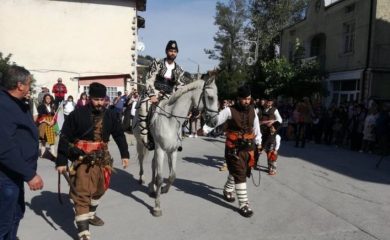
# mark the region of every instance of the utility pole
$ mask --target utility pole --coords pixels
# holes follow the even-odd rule
[[[195,61],[190,58],[188,58],[189,61],[195,64],[197,64],[197,79],[201,78],[200,77],[200,67],[199,63]]]

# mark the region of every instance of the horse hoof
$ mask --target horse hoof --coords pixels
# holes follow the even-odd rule
[[[142,185],[146,182],[142,179],[139,179],[138,182],[141,186]]]
[[[154,217],[158,217],[162,216],[162,210],[158,208],[157,210],[156,208],[152,210],[152,214]]]

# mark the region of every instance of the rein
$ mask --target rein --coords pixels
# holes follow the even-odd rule
[[[202,91],[199,98],[198,103],[196,107],[197,110],[199,110],[199,108],[201,101],[202,101],[204,108],[206,111],[207,112],[216,113],[211,117],[208,118],[214,118],[218,115],[218,111],[213,110],[208,107],[207,108],[205,97],[206,85],[206,81],[203,86]],[[180,119],[184,119],[188,120],[190,118],[186,116],[185,117],[172,114],[173,113],[168,112],[160,106],[156,105],[156,108],[158,108],[170,117],[178,118]]]

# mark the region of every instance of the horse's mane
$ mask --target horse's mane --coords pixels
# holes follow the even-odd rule
[[[186,85],[185,85],[179,89],[171,95],[168,101],[168,105],[170,105],[176,102],[179,97],[180,97],[184,94],[195,89],[200,89],[204,87],[205,81],[201,80],[197,80],[195,81],[190,83]]]

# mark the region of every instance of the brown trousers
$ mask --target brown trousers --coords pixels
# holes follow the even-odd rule
[[[246,178],[248,173],[249,170],[250,172],[250,167],[248,167],[248,162],[250,158],[249,152],[245,151],[239,151],[237,155],[237,156],[229,154],[229,150],[225,149],[225,157],[228,169],[230,174],[233,176],[235,184],[244,183],[246,182]]]
[[[86,214],[90,212],[91,199],[98,200],[104,195],[105,191],[104,186],[104,182],[103,167],[96,165],[89,166],[88,164],[80,164],[77,168],[75,177],[74,178],[75,187],[78,194],[78,196],[71,191],[70,194],[71,199],[74,201],[75,209],[75,215],[78,216],[84,214]]]

